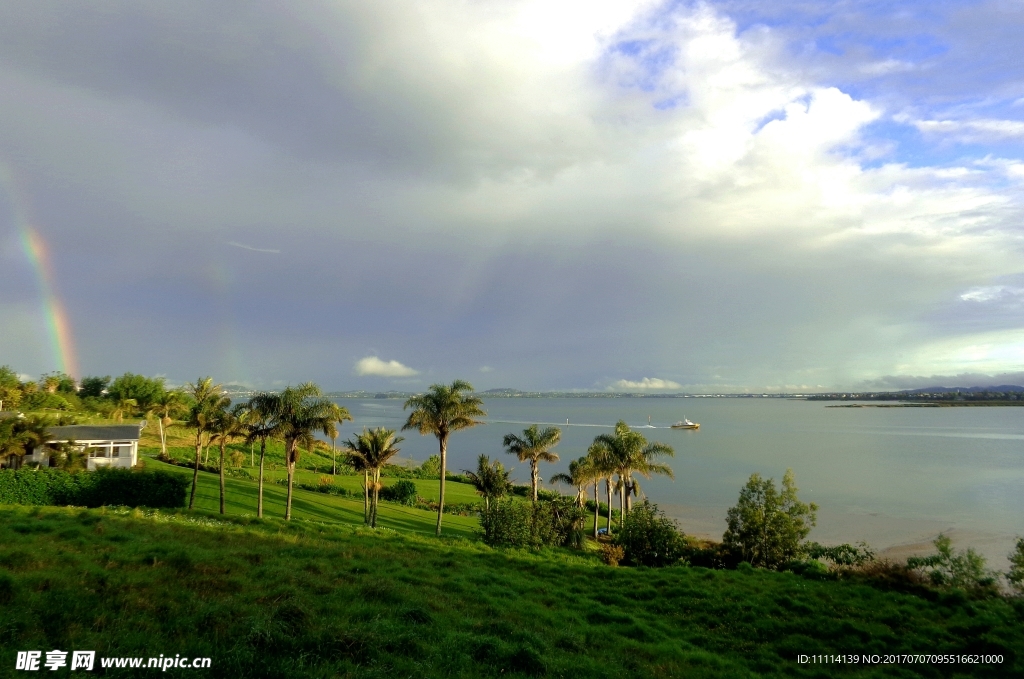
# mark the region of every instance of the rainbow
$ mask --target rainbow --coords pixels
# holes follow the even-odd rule
[[[75,354],[71,327],[65,308],[56,292],[54,269],[45,240],[28,217],[27,202],[19,190],[9,166],[0,161],[0,185],[5,189],[10,201],[23,250],[37,277],[42,303],[42,313],[44,318],[55,368],[76,378],[80,376]]]

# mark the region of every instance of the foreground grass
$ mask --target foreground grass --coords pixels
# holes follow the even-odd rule
[[[17,649],[96,650],[99,656],[211,656],[210,677],[481,677],[512,676],[601,677],[1022,676],[1023,608],[1001,600],[972,602],[957,594],[930,600],[853,583],[808,581],[792,574],[673,568],[659,570],[610,568],[589,557],[558,550],[534,554],[493,550],[475,542],[314,523],[223,519],[211,515],[0,506],[0,676],[12,675]],[[817,666],[796,664],[796,654],[853,653],[1002,653],[1002,666]]]

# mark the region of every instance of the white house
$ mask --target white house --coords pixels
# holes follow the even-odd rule
[[[70,442],[78,449],[88,451],[87,470],[93,470],[102,467],[132,468],[138,461],[138,444],[145,421],[137,425],[72,425],[51,427],[48,432],[49,436],[47,444],[36,448],[31,455],[25,457],[25,463],[37,463],[43,466],[49,466],[52,450],[48,445]]]

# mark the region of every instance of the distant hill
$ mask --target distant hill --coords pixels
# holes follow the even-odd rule
[[[1000,385],[996,386],[952,387],[942,387],[938,386],[934,387],[909,390],[902,390],[898,393],[917,394],[967,393],[982,393],[986,392],[995,393],[1017,393],[1024,392],[1024,386],[1010,385]]]

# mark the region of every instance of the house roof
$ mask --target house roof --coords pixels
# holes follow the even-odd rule
[[[139,440],[142,428],[138,425],[70,425],[53,427],[48,430],[52,440],[94,441],[101,440]]]

